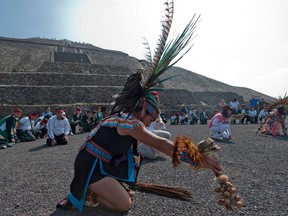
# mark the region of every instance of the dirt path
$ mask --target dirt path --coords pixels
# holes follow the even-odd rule
[[[78,146],[83,142],[86,136],[85,134],[70,136],[70,143],[66,146],[49,147],[44,146],[45,140],[37,140],[33,142],[17,144],[11,148],[0,150],[0,160],[1,164],[0,173],[0,215],[5,216],[9,215],[14,216],[31,216],[50,215],[54,216],[79,215],[177,215],[261,215],[288,215],[288,170],[287,166],[288,150],[288,137],[273,138],[269,136],[255,135],[255,130],[259,125],[238,125],[232,125],[233,139],[230,143],[217,143],[222,147],[219,154],[226,173],[231,177],[231,181],[245,201],[246,207],[240,210],[230,213],[216,204],[217,197],[214,191],[216,185],[213,174],[209,171],[203,170],[196,173],[184,164],[177,170],[172,170],[171,159],[163,155],[155,161],[144,161],[139,177],[139,182],[154,183],[172,186],[177,186],[186,188],[193,193],[193,199],[188,202],[137,191],[131,210],[125,214],[111,212],[100,207],[92,208],[85,208],[84,212],[80,214],[75,210],[67,212],[56,210],[55,206],[59,200],[66,196],[69,190],[69,185],[73,175],[73,164],[77,151]],[[172,139],[175,139],[176,134],[190,136],[195,143],[207,138],[208,130],[206,125],[168,126],[168,130],[172,133]]]

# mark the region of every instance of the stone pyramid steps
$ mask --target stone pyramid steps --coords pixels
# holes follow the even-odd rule
[[[42,86],[123,86],[127,79],[128,75],[103,74],[92,74],[76,73],[72,73],[62,72],[64,73],[56,72],[19,72],[15,73],[11,72],[0,72],[1,79],[0,80],[0,86],[9,85],[7,86],[15,85],[39,87]]]

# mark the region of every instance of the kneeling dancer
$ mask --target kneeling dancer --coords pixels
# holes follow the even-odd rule
[[[109,209],[122,212],[128,211],[131,205],[131,199],[128,193],[121,183],[121,181],[133,186],[135,184],[139,168],[140,158],[137,152],[137,143],[142,142],[172,157],[174,148],[174,143],[167,139],[158,136],[150,132],[145,128],[155,121],[160,113],[159,105],[151,92],[159,89],[155,87],[158,77],[174,64],[187,53],[184,49],[190,41],[199,18],[195,21],[191,20],[184,30],[179,36],[167,43],[166,42],[171,26],[173,14],[173,3],[167,4],[165,20],[162,23],[163,30],[153,58],[148,54],[145,66],[141,66],[136,73],[129,76],[123,90],[117,98],[109,116],[102,120],[89,134],[85,142],[81,147],[75,161],[74,168],[74,177],[71,183],[69,195],[56,206],[63,209],[68,209],[73,206],[82,212],[86,196],[92,192],[96,197],[94,201]],[[178,153],[180,160],[199,166],[210,169],[217,173],[221,174],[222,170],[217,160],[205,159],[205,155],[201,159],[201,163],[197,163],[196,159],[180,151]],[[183,54],[175,58],[183,49]]]

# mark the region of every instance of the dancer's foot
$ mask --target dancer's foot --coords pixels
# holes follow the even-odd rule
[[[56,208],[60,209],[65,210],[73,209],[73,206],[68,199],[68,197],[65,198],[56,205]]]

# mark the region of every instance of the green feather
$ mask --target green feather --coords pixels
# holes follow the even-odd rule
[[[155,80],[162,74],[179,61],[192,47],[191,41],[192,41],[195,30],[196,27],[200,19],[199,15],[196,19],[196,15],[193,16],[193,17],[181,34],[174,37],[167,43],[165,45],[163,51],[160,58],[149,79],[147,83],[146,88],[150,88],[151,86],[155,85]]]

